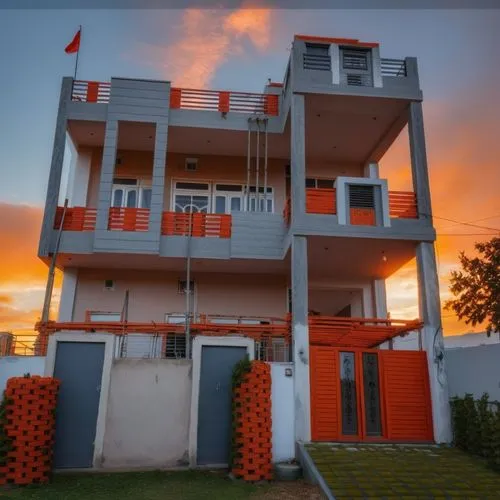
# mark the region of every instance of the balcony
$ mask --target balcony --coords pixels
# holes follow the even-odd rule
[[[176,109],[216,111],[222,113],[234,112],[238,113],[265,114],[269,116],[279,116],[279,96],[275,94],[268,94],[198,89],[187,89],[174,87],[170,89],[170,109]],[[71,97],[72,101],[92,103],[109,103],[111,94],[111,84],[107,82],[87,81],[73,81],[73,87]]]
[[[227,238],[231,238],[231,215],[223,214],[193,213],[163,212],[161,231],[162,235],[179,236],[187,236],[190,234],[195,237],[206,237]]]
[[[264,94],[240,92],[192,89],[172,88],[170,94],[170,105],[171,109],[208,110],[224,113],[233,112],[265,114],[271,116],[279,116],[279,96],[274,94]]]
[[[65,231],[95,231],[97,211],[95,208],[80,207],[67,207],[64,216],[64,220],[62,229]],[[64,207],[57,207],[54,225],[54,229],[59,229],[63,218]]]
[[[336,189],[318,188],[306,188],[306,213],[310,214],[329,215],[337,215],[337,200]],[[414,192],[392,191],[388,191],[389,213],[390,218],[411,219],[418,219],[418,214],[416,196]],[[375,225],[375,209],[350,208],[350,223],[354,225]],[[283,215],[287,224],[289,224],[291,212],[291,205],[290,198],[287,198]]]
[[[114,334],[118,339],[115,357],[162,358],[185,357],[186,322],[184,313],[168,313],[164,323],[119,321],[115,322],[59,322],[51,321],[37,324],[38,338],[23,353],[27,355],[45,355],[49,336],[57,332],[85,332],[89,334],[103,332]],[[192,316],[189,324],[191,338],[198,335],[211,336],[246,336],[256,341],[256,358],[268,361],[288,361],[292,333],[290,315],[284,318],[234,316],[206,314],[197,314]],[[367,318],[309,316],[309,337],[310,345],[319,345],[354,348],[375,348],[386,341],[414,333],[418,333],[421,348],[420,330],[424,324],[419,320],[398,320]]]
[[[114,231],[148,231],[149,227],[149,220],[150,210],[142,208],[126,208],[112,207],[109,209],[108,224],[108,229]]]

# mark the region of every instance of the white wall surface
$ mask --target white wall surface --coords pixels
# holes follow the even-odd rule
[[[473,394],[475,398],[480,398],[484,392],[488,392],[490,401],[500,401],[500,344],[488,345],[450,349],[446,349],[445,356],[448,377],[449,391],[450,397],[457,396],[463,396],[467,393]]]
[[[188,455],[188,437],[191,391],[191,362],[186,360],[146,359],[123,359],[114,361],[111,371],[111,378],[103,450],[103,467],[113,468],[128,467],[169,467],[187,464]]]
[[[283,461],[294,458],[295,454],[294,425],[294,407],[293,376],[289,377],[285,376],[285,369],[291,369],[293,374],[294,368],[293,363],[270,363],[271,369],[271,387],[272,409],[272,446],[273,462]]]
[[[32,375],[43,375],[44,373],[45,357],[31,356],[9,356],[5,357],[0,357],[0,397],[6,387],[7,380],[12,377],[18,377],[28,373]]]

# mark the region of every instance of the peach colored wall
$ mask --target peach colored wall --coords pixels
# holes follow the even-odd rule
[[[167,178],[165,188],[165,206],[168,210],[171,205],[171,196],[172,180],[200,181],[199,180],[246,184],[247,172],[247,162],[245,157],[215,156],[203,156],[195,155],[198,159],[198,170],[194,172],[185,172],[185,159],[191,156],[171,152],[167,157]],[[268,187],[274,187],[275,212],[279,213],[283,210],[285,194],[285,166],[287,162],[283,160],[268,159]],[[263,162],[261,158],[260,165],[260,175],[259,186],[263,186],[264,181]],[[251,185],[255,185],[255,162],[252,166],[250,181]]]
[[[169,210],[171,205],[171,193],[172,179],[190,181],[213,181],[246,184],[246,157],[206,156],[197,155],[199,168],[196,172],[185,172],[185,158],[190,156],[174,153],[168,153],[167,160],[164,202],[165,210]],[[153,156],[153,152],[119,151],[118,155],[122,160],[122,164],[115,168],[115,177],[135,177],[143,179],[151,179]],[[275,212],[279,213],[283,210],[285,194],[285,178],[284,174],[286,161],[282,160],[270,159],[268,163],[268,186],[274,188],[275,204]],[[87,202],[87,206],[95,208],[97,204],[102,156],[102,148],[94,148],[92,158]],[[263,169],[263,161],[260,165],[260,179],[259,183],[262,187],[264,180]],[[255,185],[255,165],[253,165],[251,183]]]
[[[306,176],[319,178],[334,179],[339,176],[350,177],[359,177],[363,176],[363,167],[359,165],[343,165],[333,164],[326,162],[308,162],[306,166]]]
[[[177,293],[177,281],[186,277],[180,273],[163,273],[142,271],[96,270],[81,269],[78,276],[73,321],[83,321],[87,310],[106,312],[121,312],[124,303],[125,291],[129,289],[129,321],[152,321],[163,322],[166,312],[183,312],[185,308],[185,296]],[[214,314],[283,317],[286,313],[287,302],[286,283],[283,277],[268,275],[225,275],[205,273],[192,275],[197,287],[196,298],[196,312]],[[114,291],[104,290],[105,279],[114,279]]]
[[[168,153],[167,158],[164,203],[165,210],[170,210],[172,185],[173,180],[196,181],[211,181],[246,184],[246,157],[237,157],[204,155],[195,155],[198,160],[198,170],[194,172],[185,172],[185,160],[189,155],[174,153]],[[153,153],[149,151],[119,151],[117,156],[121,158],[122,164],[115,168],[115,177],[129,177],[143,179],[151,179],[153,158]],[[306,176],[311,177],[333,179],[339,176],[345,176],[354,177],[363,176],[363,167],[358,165],[345,165],[331,164],[327,162],[309,162],[306,168]],[[269,159],[268,164],[268,186],[274,188],[275,206],[275,212],[280,214],[283,209],[285,198],[285,160]],[[87,206],[95,208],[97,204],[102,156],[102,147],[93,150],[87,202]],[[263,186],[263,161],[260,165],[260,179],[259,184]],[[252,167],[251,184],[255,185],[255,163]]]

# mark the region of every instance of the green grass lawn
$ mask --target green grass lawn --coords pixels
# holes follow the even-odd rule
[[[317,488],[302,482],[261,484],[256,485],[228,479],[224,472],[204,472],[196,471],[174,472],[155,471],[153,472],[56,474],[50,484],[46,485],[22,487],[5,490],[0,489],[0,499],[47,500],[191,500],[199,499],[234,500],[253,498],[274,499],[282,498],[287,499],[313,499],[320,498]]]

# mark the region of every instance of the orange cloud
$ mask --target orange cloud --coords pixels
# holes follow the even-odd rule
[[[470,222],[494,228],[500,228],[500,204],[498,197],[500,144],[496,137],[500,105],[495,97],[497,90],[492,87],[483,89],[474,105],[471,105],[470,95],[458,95],[448,99],[447,103],[427,102],[424,106],[428,159],[434,220],[437,233],[436,250],[442,303],[451,296],[449,289],[450,271],[458,267],[458,255],[461,250],[473,255],[475,242],[490,239],[495,231],[457,224],[444,219]],[[390,190],[412,189],[411,172],[407,129],[401,135],[381,161],[381,176],[388,179]],[[411,313],[418,311],[416,307],[418,294],[415,286],[412,294],[404,293],[405,287],[416,282],[416,265],[411,262],[387,281],[389,307],[394,317],[414,317]],[[442,311],[443,329],[447,335],[475,331],[483,331],[484,327],[479,325],[474,328],[457,319],[451,311]]]
[[[12,331],[17,334],[33,334],[34,323],[39,320],[42,308],[48,271],[46,266],[37,256],[37,251],[43,212],[41,208],[22,205],[16,205],[0,203],[0,212],[2,216],[0,220],[0,233],[2,237],[2,245],[0,245],[0,330]],[[60,283],[60,276],[56,274],[56,281],[51,309],[52,315],[57,307]]]
[[[148,44],[142,44],[138,48],[141,58],[149,64],[160,68],[165,75],[174,85],[191,88],[203,88],[208,86],[216,71],[227,59],[230,55],[241,52],[241,44],[246,36],[257,49],[264,50],[270,46],[271,20],[271,10],[265,9],[243,8],[236,11],[201,9],[187,9],[183,15],[182,24],[179,28],[178,37],[175,42],[165,47]]]

